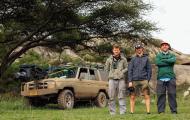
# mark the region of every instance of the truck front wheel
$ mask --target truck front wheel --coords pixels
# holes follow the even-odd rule
[[[58,104],[59,108],[64,109],[72,109],[74,105],[74,95],[72,91],[70,90],[64,90],[60,92],[58,96]]]

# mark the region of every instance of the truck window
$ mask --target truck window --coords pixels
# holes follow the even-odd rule
[[[98,75],[98,70],[95,70],[94,69],[96,78],[98,81],[101,80],[99,77],[102,77]]]
[[[89,79],[88,76],[88,70],[85,68],[80,68],[79,77],[79,79],[83,79],[88,80]]]
[[[89,70],[90,72],[90,80],[97,80],[97,76],[95,75],[95,71],[91,69]]]
[[[108,81],[108,73],[107,72],[103,70],[99,70],[100,75],[102,80],[104,81]]]

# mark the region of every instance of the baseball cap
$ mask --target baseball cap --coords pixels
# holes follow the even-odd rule
[[[143,48],[145,47],[141,44],[136,44],[135,47],[135,49],[142,48]]]

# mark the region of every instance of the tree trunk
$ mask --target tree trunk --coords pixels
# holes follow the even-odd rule
[[[8,68],[10,64],[9,65],[8,61],[2,61],[1,65],[0,66],[0,77],[1,79]]]
[[[24,53],[24,51],[19,51],[18,53],[13,56],[11,56],[11,59],[4,59],[1,64],[0,67],[0,78],[4,77],[3,76],[7,70],[11,65],[18,57]]]

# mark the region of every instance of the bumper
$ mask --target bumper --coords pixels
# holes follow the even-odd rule
[[[33,97],[40,96],[44,95],[53,94],[57,93],[58,91],[54,89],[32,89],[34,90],[21,91],[21,95],[25,97]]]

